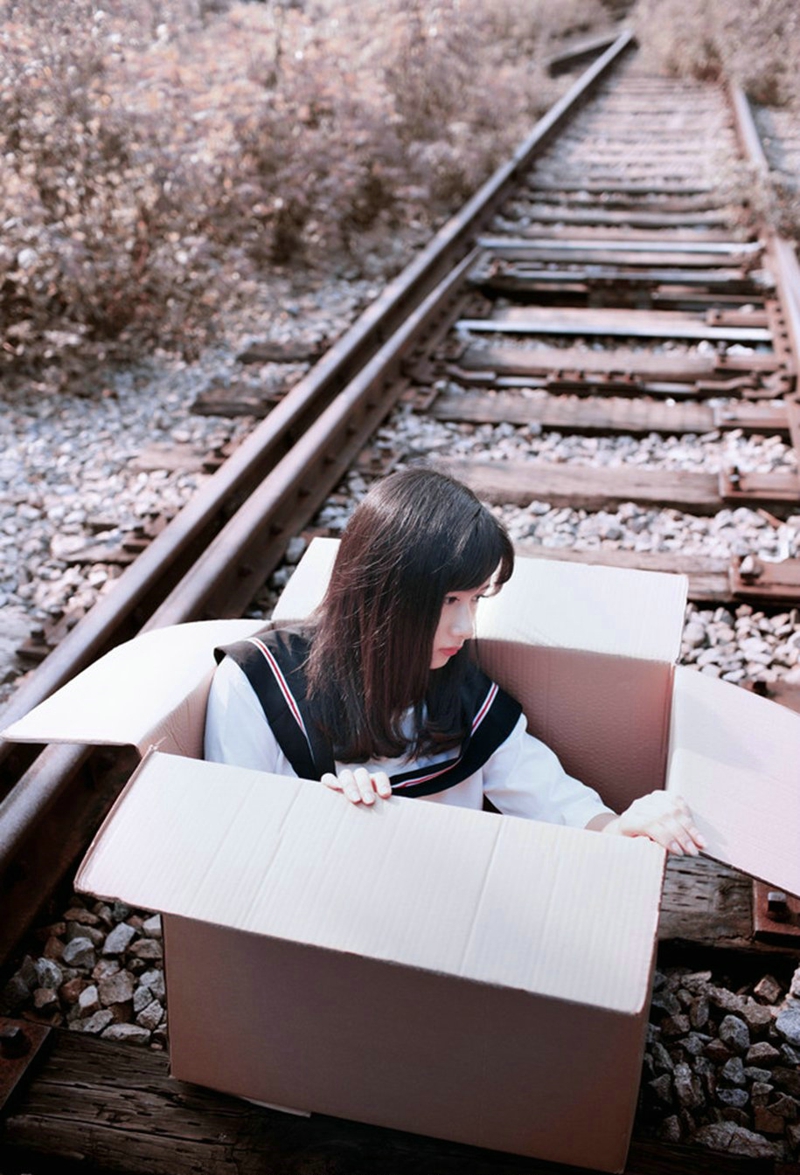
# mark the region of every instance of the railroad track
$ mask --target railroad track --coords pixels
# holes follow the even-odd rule
[[[798,513],[800,314],[796,258],[786,242],[759,226],[737,196],[748,168],[762,166],[758,137],[741,94],[649,77],[640,70],[631,38],[625,34],[598,58],[511,159],[278,406],[248,405],[266,417],[182,513],[143,539],[140,551],[111,594],[71,627],[11,702],[7,722],[22,714],[108,648],[137,632],[194,619],[242,614],[280,563],[292,538],[318,524],[317,512],[356,461],[367,479],[403,460],[432,459],[454,472],[517,524],[531,503],[587,515],[633,505],[644,511],[674,511],[704,519],[738,507],[753,510],[773,529]],[[0,750],[6,792],[0,808],[0,860],[8,916],[0,930],[0,956],[9,957],[46,896],[66,873],[127,773],[126,764],[83,748],[24,751],[6,744]],[[608,542],[590,548],[550,546],[517,537],[522,553],[687,572],[693,601],[787,611],[800,597],[800,566],[794,552],[782,559],[621,549]],[[635,439],[655,434],[698,438],[718,452],[717,467],[692,470],[640,461]],[[685,892],[709,880],[686,868],[673,870],[674,902],[668,901],[664,935],[712,945],[719,933],[719,909],[714,927],[682,909]],[[551,433],[589,438],[634,438],[629,456],[598,467],[579,452],[562,460],[537,442]],[[738,444],[752,436],[781,455],[772,469],[736,457]],[[739,896],[730,920],[730,946],[755,946]],[[486,453],[459,455],[461,438],[484,438]],[[779,682],[764,690],[797,707],[796,690]],[[670,1170],[696,1169],[679,1152]],[[129,1153],[124,1170],[147,1170]],[[722,889],[738,884],[722,870]]]

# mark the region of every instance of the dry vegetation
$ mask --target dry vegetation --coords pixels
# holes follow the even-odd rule
[[[795,0],[638,0],[633,17],[646,51],[672,72],[707,80],[729,77],[738,82],[755,102],[777,105],[800,101],[800,8]]]
[[[2,236],[0,243],[0,371],[65,383],[74,371],[84,377],[87,359],[127,357],[155,344],[196,353],[222,319],[277,269],[302,278],[339,269],[388,277],[521,139],[556,96],[544,62],[561,37],[594,31],[608,23],[602,0],[491,0],[250,0],[108,0],[0,0],[0,121]],[[729,70],[758,102],[799,103],[800,15],[795,0],[639,0],[635,15],[646,52],[673,71],[711,79]],[[778,190],[777,209],[790,228],[800,224],[796,192]]]
[[[555,97],[543,63],[558,37],[592,30],[607,19],[600,0],[525,0],[438,0],[293,0],[241,3],[226,0],[48,0],[0,0],[0,119],[2,219],[0,307],[5,375],[48,372],[63,382],[91,356],[99,360],[133,354],[150,344],[198,350],[221,315],[278,266],[299,274],[329,269],[343,259],[387,273],[402,262],[396,243],[399,227],[417,224],[419,239],[456,208],[521,138]]]

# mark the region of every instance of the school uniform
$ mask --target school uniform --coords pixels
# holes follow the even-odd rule
[[[389,776],[394,794],[475,809],[483,808],[486,797],[501,813],[583,828],[595,816],[610,811],[595,792],[567,774],[552,750],[526,731],[526,721],[519,704],[489,679],[477,666],[470,665],[462,686],[462,704],[469,721],[469,734],[459,748],[416,758],[377,759],[360,765],[337,762],[329,742],[313,723],[307,707],[304,663],[308,653],[308,637],[296,629],[272,629],[217,651],[219,662],[211,686],[206,714],[205,759],[288,776],[317,779],[325,772],[365,766],[370,772],[383,771]],[[406,716],[411,743],[413,711]]]

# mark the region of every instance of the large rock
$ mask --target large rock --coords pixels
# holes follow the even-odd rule
[[[724,1017],[719,1026],[719,1039],[735,1053],[744,1053],[750,1046],[751,1042],[749,1029],[744,1020],[737,1016],[730,1014]]]
[[[138,1025],[129,1023],[116,1023],[110,1025],[102,1034],[103,1039],[134,1044],[145,1045],[149,1043],[151,1038],[150,1031]]]
[[[136,930],[132,927],[123,922],[121,922],[110,932],[105,941],[103,952],[106,956],[123,954],[130,944],[136,934]]]
[[[134,981],[131,975],[124,969],[99,982],[98,987],[100,1002],[106,1007],[127,1002],[133,998],[134,990]]]
[[[96,955],[93,943],[87,937],[77,937],[67,943],[64,950],[63,961],[69,966],[88,969],[92,968],[96,962]]]
[[[777,1158],[780,1152],[774,1143],[747,1129],[732,1122],[719,1122],[700,1127],[692,1134],[690,1141],[713,1150],[756,1158]]]
[[[800,1046],[800,1003],[790,1005],[780,1012],[775,1021],[775,1026],[779,1034],[792,1045]]]

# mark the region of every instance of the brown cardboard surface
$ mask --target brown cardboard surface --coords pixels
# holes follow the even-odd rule
[[[622,1167],[635,1105],[665,853],[650,842],[603,837],[571,829],[395,798],[372,809],[356,808],[318,784],[154,753],[139,768],[80,868],[77,888],[164,912],[168,963],[171,1057],[174,1075],[266,1102],[290,1105],[507,1150],[614,1170]],[[609,1089],[605,1076],[613,1054],[616,1083]]]
[[[676,668],[667,787],[683,795],[693,812],[699,828],[708,841],[709,855],[794,894],[800,894],[800,715],[773,702],[687,667]]]
[[[195,757],[202,756],[205,704],[214,666],[213,649],[219,645],[242,639],[264,625],[260,621],[251,619],[195,622],[150,631],[116,647],[2,732],[2,738],[22,742],[61,742],[106,745],[134,745],[143,754],[149,747],[159,745],[165,751]]]
[[[490,676],[521,702],[532,732],[553,748],[570,774],[598,790],[606,803],[620,812],[636,798],[664,785],[673,662],[679,654],[688,584],[683,576],[604,568],[598,577],[590,566],[522,559],[516,561],[514,575],[498,594],[480,603],[478,615],[477,658]]]
[[[519,644],[510,641],[479,641],[479,661],[488,674],[522,704],[530,731],[554,749],[568,773],[596,789],[611,808],[621,812],[637,797],[664,786],[665,778],[672,666],[661,662],[553,647],[528,647],[521,657]]]
[[[181,1001],[170,1009],[171,1064],[174,1076],[274,1104],[312,1107],[315,1111],[433,1136],[603,1170],[623,1170],[639,1084],[646,1013],[635,1017],[375,961],[242,934],[173,917],[165,918],[170,991],[178,981],[173,960],[180,959]],[[231,995],[230,974],[237,975],[235,1007]]]

